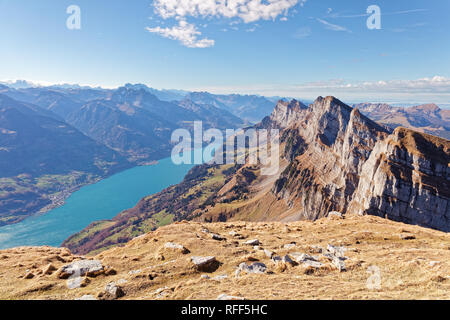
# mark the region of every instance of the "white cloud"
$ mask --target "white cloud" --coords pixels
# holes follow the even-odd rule
[[[215,45],[215,41],[207,38],[201,39],[197,39],[201,34],[193,24],[190,24],[183,20],[180,20],[178,25],[170,28],[164,28],[158,27],[152,28],[146,27],[147,31],[158,34],[166,38],[180,41],[184,46],[191,48],[205,48],[210,47]]]
[[[310,36],[312,32],[310,28],[308,27],[302,27],[304,28],[297,29],[293,36],[293,37],[297,39],[301,39],[306,38]]]
[[[424,78],[412,80],[391,80],[369,81],[352,82],[340,79],[326,81],[310,82],[294,85],[258,85],[243,87],[213,87],[195,88],[199,91],[210,91],[218,93],[233,93],[260,94],[268,96],[287,96],[308,99],[314,99],[318,96],[326,96],[331,95],[350,102],[365,101],[381,101],[389,103],[399,102],[404,103],[408,102],[421,104],[433,102],[443,106],[449,104],[450,96],[450,79],[442,76],[436,76],[429,78]]]
[[[188,17],[199,18],[223,18],[236,19],[247,24],[261,20],[274,20],[280,16],[286,17],[288,11],[297,5],[303,6],[307,0],[154,0],[154,10],[157,15],[164,19],[174,19],[185,22]],[[147,28],[174,40],[173,33],[180,34],[179,27],[168,28],[162,29],[158,27],[154,28]],[[209,44],[214,40],[209,40]],[[196,33],[195,36],[201,35]],[[195,26],[191,25],[196,30]]]
[[[352,32],[346,28],[342,26],[330,23],[322,19],[317,18],[316,20],[322,24],[325,25],[325,28],[333,31],[337,31]]]
[[[173,0],[154,0],[155,12],[165,19],[171,18],[196,17],[205,17],[210,16],[230,18],[238,17],[247,23],[257,21],[262,19],[267,20],[274,19],[280,15],[287,13],[288,10],[300,3],[301,7],[307,0],[270,0],[266,1],[260,0]]]

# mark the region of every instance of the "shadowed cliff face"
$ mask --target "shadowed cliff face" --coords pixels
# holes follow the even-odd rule
[[[315,220],[327,216],[333,211],[349,214],[376,215],[403,222],[449,231],[449,141],[407,129],[396,129],[394,133],[333,97],[320,97],[309,108],[296,101],[288,103],[280,101],[271,116],[265,118],[256,128],[280,128],[281,155],[279,172],[274,176],[262,176],[259,166],[244,165],[236,167],[212,166],[204,170],[193,170],[199,174],[189,176],[179,185],[145,199],[136,207],[123,213],[111,222],[104,223],[104,229],[95,225],[74,236],[77,242],[69,241],[64,243],[76,252],[88,252],[89,248],[84,244],[89,242],[89,247],[101,251],[103,239],[94,239],[92,228],[97,236],[108,230],[105,234],[108,239],[115,238],[111,230],[119,230],[126,235],[127,226],[133,221],[135,229],[143,229],[157,217],[170,216],[174,221],[185,219],[206,222],[233,221],[280,221]],[[109,242],[108,246],[116,244]]]

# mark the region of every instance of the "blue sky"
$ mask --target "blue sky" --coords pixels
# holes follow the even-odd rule
[[[116,87],[128,82],[143,83],[156,88],[170,88],[228,93],[232,92],[301,97],[311,99],[319,95],[335,95],[346,100],[362,100],[396,102],[423,102],[450,103],[450,23],[449,18],[450,4],[449,0],[385,0],[273,0],[269,7],[267,0],[235,0],[236,6],[223,6],[219,0],[135,0],[131,1],[75,0],[0,0],[0,80],[23,79],[45,83],[73,83],[109,87]],[[70,30],[66,27],[67,7],[74,4],[81,8],[81,30]],[[365,11],[369,5],[378,5],[381,10],[381,30],[368,30],[366,23],[368,16]]]

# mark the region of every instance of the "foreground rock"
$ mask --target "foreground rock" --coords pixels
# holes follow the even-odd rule
[[[193,263],[196,270],[202,272],[214,272],[220,265],[220,264],[216,259],[214,256],[202,257],[194,256],[190,258],[191,262]]]
[[[245,298],[233,296],[225,294],[222,294],[217,297],[217,300],[245,300]]]
[[[165,249],[176,251],[182,254],[189,254],[190,252],[189,250],[182,245],[171,242],[167,242],[164,246]]]
[[[267,270],[267,266],[263,263],[257,262],[255,262],[249,265],[247,263],[243,263],[239,265],[238,269],[236,270],[235,275],[237,277],[243,272],[249,274],[264,274]]]
[[[59,279],[67,279],[70,277],[83,277],[81,276],[95,277],[103,273],[104,273],[105,269],[102,264],[100,260],[79,260],[81,261],[76,261],[68,265],[62,267],[59,272]]]

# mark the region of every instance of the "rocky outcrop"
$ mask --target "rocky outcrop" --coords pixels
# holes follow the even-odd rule
[[[359,184],[349,211],[354,213],[375,215],[402,222],[424,226],[445,231],[450,231],[450,141],[425,134],[402,128],[397,128],[393,134],[386,139],[377,143],[370,157],[363,167]]]
[[[273,190],[279,200],[284,200],[290,208],[296,211],[296,219],[315,219],[325,216],[332,211],[345,212],[359,181],[359,174],[364,163],[368,159],[373,148],[378,140],[384,138],[388,133],[385,129],[359,113],[358,109],[353,109],[333,97],[319,98],[309,108],[300,122],[295,123],[287,129],[288,135],[283,137],[286,144],[285,156],[292,161],[276,183]],[[290,145],[292,141],[296,141],[295,146]]]
[[[302,119],[306,113],[308,107],[299,101],[295,100],[288,102],[281,100],[277,103],[275,108],[270,117],[270,121],[275,124],[280,128],[285,128],[290,126]]]

